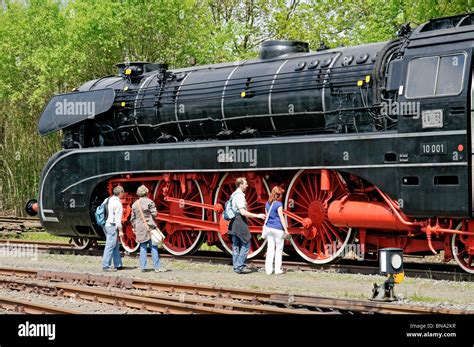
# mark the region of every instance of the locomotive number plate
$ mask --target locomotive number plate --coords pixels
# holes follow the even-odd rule
[[[420,154],[423,155],[430,155],[447,154],[447,145],[446,141],[441,143],[421,143],[420,150]]]
[[[427,110],[422,112],[422,127],[423,129],[428,128],[442,128],[443,126],[443,111],[441,110]]]

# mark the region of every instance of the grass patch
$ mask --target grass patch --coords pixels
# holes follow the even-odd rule
[[[205,251],[222,252],[222,250],[218,248],[218,247],[214,245],[210,246],[206,243],[204,242],[198,250]]]
[[[405,296],[405,298],[415,302],[434,303],[439,303],[440,301],[440,299],[438,298],[434,298],[426,296],[420,295],[416,292],[414,294],[410,296],[408,295]]]
[[[61,237],[52,235],[46,232],[24,232],[20,234],[10,233],[2,233],[0,236],[5,239],[13,239],[26,240],[58,242],[68,243],[70,238],[66,237]]]

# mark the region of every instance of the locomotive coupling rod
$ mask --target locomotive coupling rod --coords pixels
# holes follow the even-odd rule
[[[182,199],[165,196],[164,199],[165,201],[172,202],[180,204],[180,206],[186,206],[184,205],[199,207],[212,210],[217,213],[222,213],[223,211],[223,207],[222,205],[218,203],[214,205],[196,202]]]
[[[282,212],[292,219],[296,220],[297,221],[302,224],[305,229],[306,229],[312,226],[312,220],[309,218],[303,218],[289,211],[285,210],[282,211]]]

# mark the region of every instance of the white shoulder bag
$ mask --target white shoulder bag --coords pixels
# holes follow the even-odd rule
[[[261,236],[264,240],[265,239],[267,238],[268,231],[266,225],[267,222],[274,202],[273,201],[266,216],[266,218],[263,225]]]

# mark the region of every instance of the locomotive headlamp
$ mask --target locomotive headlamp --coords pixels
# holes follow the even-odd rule
[[[374,284],[372,300],[391,301],[396,300],[394,293],[394,285],[402,282],[404,278],[403,265],[403,250],[398,248],[385,248],[379,250],[379,259],[380,271],[382,275],[387,275],[388,279],[381,285]]]

